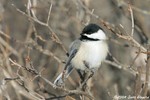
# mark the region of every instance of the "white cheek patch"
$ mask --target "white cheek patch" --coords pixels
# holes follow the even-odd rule
[[[83,34],[86,36],[90,38],[96,39],[100,39],[104,40],[107,39],[105,34],[102,30],[98,30],[96,33],[90,34]]]

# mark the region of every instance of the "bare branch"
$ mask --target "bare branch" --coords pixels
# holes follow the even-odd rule
[[[143,91],[144,96],[146,96],[148,91],[149,80],[150,68],[150,55],[147,55],[147,59],[146,64],[147,62],[146,67],[146,75],[145,79],[144,92]],[[148,50],[150,50],[149,48]]]
[[[129,3],[129,9],[131,17],[132,27],[131,36],[133,36],[134,32],[134,22],[133,11],[131,5]]]
[[[47,21],[46,23],[49,24],[50,16],[52,8],[52,2],[49,9],[49,11]]]
[[[1,37],[0,38],[0,43],[4,46],[11,52],[16,55],[18,55],[18,52],[12,47]]]
[[[56,43],[60,44],[60,45],[65,52],[66,54],[67,52],[67,51],[63,45],[63,44],[60,40],[58,36],[56,35],[52,29],[48,24],[41,21],[36,18],[32,17],[28,15],[24,12],[19,9],[13,4],[11,5],[19,12],[25,16],[36,22],[41,25],[47,27],[51,33],[52,36],[51,37]]]
[[[88,98],[93,99],[93,97],[85,92],[77,90],[70,90],[60,87],[59,87],[55,85],[51,82],[38,73],[35,69],[29,69],[31,68],[27,69],[27,68],[22,66],[19,64],[15,62],[10,58],[9,57],[9,61],[15,65],[21,68],[22,68],[27,71],[33,74],[37,75],[42,79],[48,84],[54,88],[59,90],[63,90],[65,92],[73,94],[78,94],[87,96]]]

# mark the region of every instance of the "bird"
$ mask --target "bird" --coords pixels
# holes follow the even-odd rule
[[[76,69],[79,74],[79,75],[81,79],[85,83],[88,79],[92,77],[95,72],[96,71],[97,71],[99,67],[100,67],[102,62],[106,59],[108,52],[107,36],[106,35],[104,31],[99,25],[93,23],[89,23],[91,24],[86,25],[83,29],[81,33],[79,38],[78,38],[72,42],[69,48],[68,57],[68,58],[65,65],[64,70],[63,72],[59,74],[59,76],[55,79],[54,84],[58,86],[62,86],[63,85],[65,80],[66,80],[73,70],[74,69]],[[91,72],[90,76],[84,81],[84,75],[86,73],[90,71]]]

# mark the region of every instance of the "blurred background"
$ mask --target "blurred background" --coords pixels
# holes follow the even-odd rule
[[[103,27],[108,37],[109,50],[111,55],[102,65],[92,78],[87,82],[90,93],[94,98],[96,100],[118,100],[120,96],[134,96],[149,97],[149,69],[148,52],[144,53],[142,47],[146,50],[148,49],[150,34],[150,1],[148,0],[77,0],[0,0],[0,99],[3,100],[82,100],[79,94],[68,94],[61,90],[57,90],[38,77],[29,69],[32,69],[38,72],[52,83],[63,69],[67,58],[66,54],[69,46],[72,41],[80,37],[80,34],[85,25],[89,23],[95,23]],[[80,80],[80,79],[75,69],[66,81],[66,88],[70,90],[78,89]],[[139,45],[136,44],[127,39],[121,38],[115,34],[115,32],[122,36],[131,36]],[[114,33],[104,24],[106,23],[114,29]],[[133,13],[129,11],[131,6]],[[132,35],[133,27],[134,29],[133,37]],[[15,65],[17,62],[20,66]],[[87,97],[85,100],[89,100]],[[127,100],[127,98],[122,99]]]

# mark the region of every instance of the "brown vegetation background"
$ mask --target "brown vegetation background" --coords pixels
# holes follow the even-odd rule
[[[142,97],[145,99],[150,99],[149,88],[150,87],[149,80],[149,73],[150,61],[149,57],[150,53],[149,49],[150,27],[150,0],[0,0],[0,100],[87,100],[91,99],[98,100],[119,100],[119,96],[126,96],[124,100],[131,96],[135,96],[133,100],[139,100],[138,97]],[[80,79],[75,69],[66,82],[65,88],[54,86],[53,82],[59,74],[63,70],[65,61],[67,58],[66,54],[69,46],[72,41],[79,37],[82,30],[87,23],[95,23],[103,27],[108,37],[108,40],[110,55],[93,77],[88,82],[88,87],[87,91],[81,91],[79,88]]]

